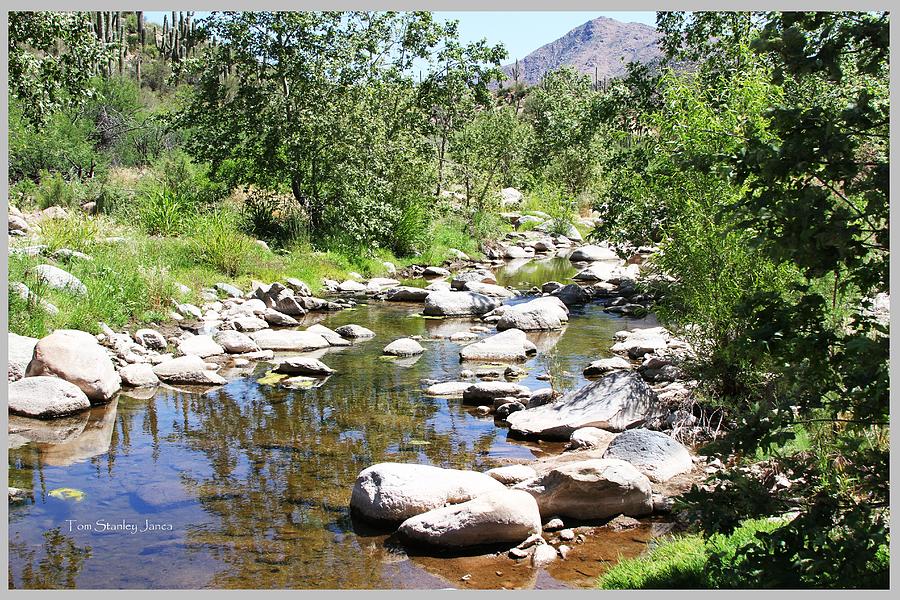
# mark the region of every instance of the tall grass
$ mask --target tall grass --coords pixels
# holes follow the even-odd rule
[[[77,212],[73,212],[70,216],[64,219],[44,219],[41,223],[41,239],[51,252],[62,248],[85,252],[95,243],[100,233],[100,227],[97,221]]]
[[[52,206],[57,206],[69,208],[75,206],[78,199],[76,191],[76,184],[67,182],[59,172],[51,174],[42,170],[39,184],[35,191],[35,195],[39,208],[43,210]]]
[[[182,232],[193,210],[193,206],[185,197],[166,187],[156,187],[147,191],[143,198],[139,215],[141,225],[146,232],[152,235],[172,236]]]
[[[239,216],[233,212],[225,209],[218,209],[199,216],[191,221],[190,245],[196,255],[197,260],[231,277],[247,273],[253,263],[264,251],[253,239],[239,231]]]

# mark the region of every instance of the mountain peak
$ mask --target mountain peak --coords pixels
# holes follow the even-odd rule
[[[545,74],[563,66],[572,66],[578,71],[592,76],[596,73],[599,79],[618,77],[626,73],[626,64],[630,62],[648,63],[663,56],[657,42],[661,36],[654,27],[634,22],[626,23],[607,17],[598,17],[574,28],[562,37],[539,48],[519,61],[520,80],[530,85],[538,84]],[[503,66],[503,71],[512,79],[514,63]]]

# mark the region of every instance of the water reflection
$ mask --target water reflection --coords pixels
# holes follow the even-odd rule
[[[117,410],[117,399],[107,404],[94,407],[77,415],[65,418],[45,421],[12,415],[8,416],[10,431],[32,443],[34,448],[40,453],[40,459],[43,465],[64,467],[99,455],[109,451]]]

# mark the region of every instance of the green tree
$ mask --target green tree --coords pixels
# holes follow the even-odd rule
[[[313,236],[349,236],[353,244],[388,242],[392,225],[410,203],[419,202],[433,183],[433,170],[429,167],[430,149],[426,138],[427,116],[415,91],[410,69],[414,60],[426,58],[442,35],[429,13],[246,12],[213,14],[205,27],[219,43],[196,63],[198,82],[177,121],[193,131],[187,147],[199,158],[211,161],[214,172],[230,176],[234,182],[275,190],[289,190],[307,216]]]
[[[591,109],[594,93],[589,76],[580,74],[571,67],[565,67],[546,75],[540,85],[532,89],[525,100],[523,115],[534,129],[534,139],[530,154],[530,163],[533,171],[564,187],[570,194],[575,195],[586,187],[592,178],[597,162],[597,154],[593,145],[598,124],[592,117]]]
[[[76,106],[91,94],[90,78],[99,72],[100,63],[112,59],[113,47],[97,39],[91,21],[90,13],[78,12],[17,12],[9,12],[8,43],[9,92],[11,97],[21,101],[20,107],[23,117],[37,125],[43,125],[52,113],[64,107]]]

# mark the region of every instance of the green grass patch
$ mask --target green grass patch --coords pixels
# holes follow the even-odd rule
[[[663,540],[645,555],[620,561],[600,577],[598,585],[601,589],[709,589],[747,586],[752,586],[752,582],[740,582],[740,560],[735,561],[736,552],[741,548],[754,542],[757,532],[772,532],[783,523],[766,519],[745,520],[731,535],[715,534],[704,540],[700,534],[684,535]],[[710,563],[712,559],[723,565],[732,565],[730,581],[724,581],[717,575],[722,569],[712,569]]]

